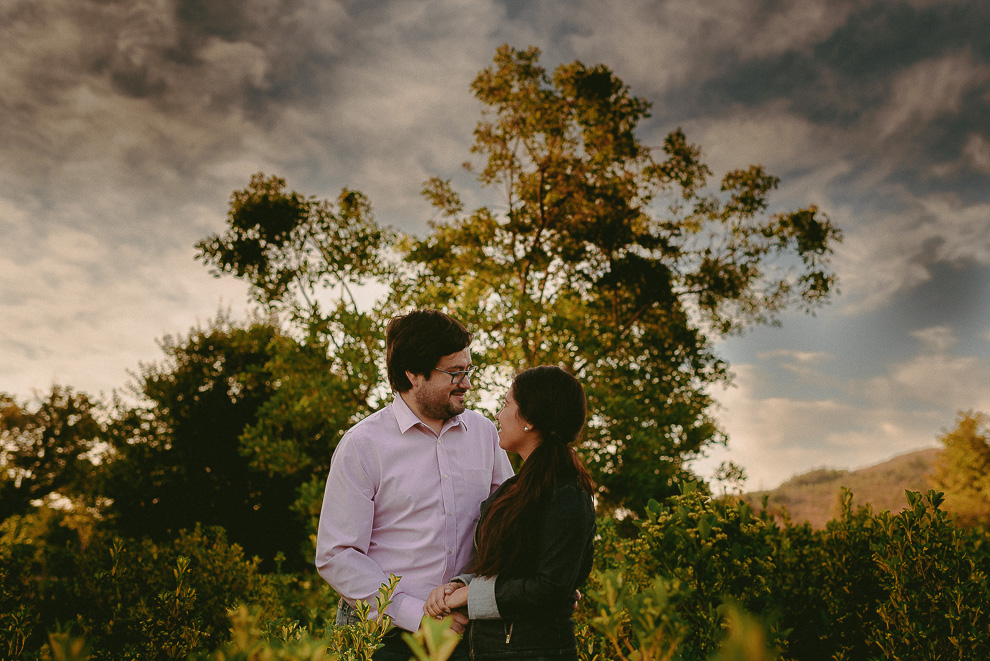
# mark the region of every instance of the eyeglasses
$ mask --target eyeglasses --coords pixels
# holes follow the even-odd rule
[[[444,373],[450,376],[452,385],[458,385],[478,368],[477,366],[470,366],[468,369],[459,371],[453,371],[453,372],[439,368],[434,368],[434,370]]]

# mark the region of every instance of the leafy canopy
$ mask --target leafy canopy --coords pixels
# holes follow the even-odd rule
[[[713,353],[712,339],[756,323],[773,322],[784,307],[813,308],[825,300],[835,284],[828,263],[840,233],[814,206],[771,214],[769,197],[779,181],[758,164],[726,173],[719,182],[680,129],[670,132],[656,150],[643,143],[638,132],[650,109],[606,65],[562,64],[552,75],[539,65],[539,50],[502,47],[471,88],[485,107],[471,151],[482,161],[474,171],[481,186],[501,192],[500,204],[467,211],[450,182],[434,178],[426,183],[423,193],[439,213],[424,237],[403,239],[374,223],[366,198],[346,188],[334,205],[287,191],[284,180],[259,174],[232,196],[227,231],[198,243],[201,258],[217,270],[249,281],[260,304],[287,313],[298,337],[333,364],[317,387],[306,387],[304,360],[282,361],[279,382],[298,384],[291,398],[338,408],[334,419],[340,424],[379,405],[384,382],[380,370],[382,328],[390,315],[415,306],[444,308],[476,333],[475,356],[487,368],[479,384],[491,395],[500,395],[514,371],[545,362],[573,369],[588,390],[591,415],[582,450],[596,476],[605,506],[639,509],[650,499],[673,494],[677,482],[692,476],[684,464],[725,438],[711,416],[710,386],[729,379],[728,366]],[[279,443],[278,432],[297,411],[286,405],[259,422],[256,446]],[[359,306],[352,288],[368,281],[388,286],[388,297],[370,308]],[[315,450],[283,447],[267,456]]]
[[[588,391],[592,411],[584,449],[609,504],[639,508],[650,498],[672,494],[675,482],[689,476],[683,463],[724,438],[710,415],[709,385],[728,380],[727,366],[712,352],[711,338],[757,323],[772,322],[787,305],[811,309],[826,298],[835,284],[828,262],[841,233],[814,207],[769,214],[769,195],[779,182],[758,164],[726,173],[714,189],[710,182],[711,171],[680,129],[671,132],[656,151],[642,143],[636,131],[650,109],[606,65],[562,64],[551,76],[538,64],[540,50],[501,47],[492,66],[479,73],[471,88],[486,106],[471,151],[483,160],[476,173],[480,184],[503,191],[503,207],[486,206],[467,212],[450,182],[434,178],[427,183],[423,193],[441,214],[428,236],[413,243],[406,257],[413,278],[395,289],[402,304],[442,305],[477,331],[480,359],[507,374],[541,362],[566,365],[580,377]]]

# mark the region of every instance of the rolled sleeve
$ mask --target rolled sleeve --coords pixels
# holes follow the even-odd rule
[[[494,619],[501,619],[495,595],[496,577],[475,577],[470,583],[468,594],[468,617],[473,620]]]

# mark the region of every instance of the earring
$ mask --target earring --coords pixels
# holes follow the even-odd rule
[[[524,426],[524,431],[528,432],[530,429],[527,425],[525,428]]]

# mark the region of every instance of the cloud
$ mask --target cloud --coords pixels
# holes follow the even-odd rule
[[[844,374],[828,353],[782,350],[760,352],[760,363],[741,363],[733,366],[736,376],[733,387],[713,392],[719,406],[717,417],[729,437],[728,449],[713,449],[710,457],[695,463],[701,474],[711,474],[720,461],[731,460],[744,467],[750,478],[746,489],[772,488],[787,478],[820,467],[852,469],[883,461],[899,454],[934,445],[944,429],[950,427],[959,410],[990,411],[990,385],[985,378],[990,371],[990,359],[978,353],[952,353],[962,346],[950,326],[940,325],[916,330],[911,334],[917,341],[915,352],[903,359],[877,368],[880,373],[854,377]],[[797,380],[785,380],[776,375],[779,368],[797,375]],[[812,395],[823,387],[831,394],[825,398]]]
[[[752,365],[736,365],[736,386],[714,394],[720,406],[719,420],[729,437],[729,447],[712,449],[709,457],[694,464],[701,475],[710,475],[721,461],[730,460],[743,467],[748,477],[745,490],[772,489],[792,476],[818,468],[854,469],[880,462],[897,455],[932,445],[939,427],[948,423],[932,410],[909,410],[871,405],[841,398],[803,399],[797,395],[790,397],[760,397],[752,394],[761,387],[756,372]]]
[[[89,392],[106,392],[126,385],[129,371],[137,370],[139,362],[157,359],[156,340],[169,333],[185,333],[193,326],[210,320],[221,308],[230,307],[238,319],[245,315],[246,290],[240,282],[214,280],[192,260],[192,248],[156,255],[154,259],[128,246],[110,247],[93,236],[61,227],[45,236],[31,260],[31,271],[0,258],[0,279],[5,283],[2,304],[5,322],[0,337],[0,349],[5,357],[0,366],[0,389],[13,392],[45,389],[53,383],[71,385]]]
[[[771,351],[760,352],[757,357],[762,361],[768,361],[776,363],[782,368],[798,376],[817,377],[819,373],[820,365],[833,359],[833,355],[823,351],[802,351],[787,349],[780,349]]]
[[[914,133],[927,130],[932,121],[945,114],[954,114],[960,111],[966,93],[985,84],[990,78],[990,66],[976,62],[967,50],[920,62],[899,73],[892,83],[884,105],[878,112],[875,120],[880,138],[885,140],[895,134]]]
[[[985,174],[990,174],[990,141],[978,134],[971,134],[968,139],[963,150],[963,154],[966,162],[975,171]]]
[[[942,325],[913,331],[911,335],[921,341],[924,348],[933,351],[941,353],[947,351],[957,344],[957,339],[951,327]]]
[[[887,405],[906,407],[920,405],[949,411],[966,410],[990,410],[990,385],[985,377],[990,371],[990,360],[986,356],[952,354],[959,341],[951,327],[941,325],[917,330],[910,334],[919,341],[919,351],[909,359],[890,365],[885,374],[871,378],[861,385],[861,397]]]
[[[467,154],[476,112],[467,86],[479,63],[489,61],[496,44],[477,38],[502,12],[495,4],[474,3],[455,10],[429,2],[353,6],[305,0],[288,7],[268,2],[195,4],[170,2],[82,4],[57,0],[50,3],[9,2],[0,9],[0,103],[6,114],[0,137],[0,283],[5,322],[0,337],[0,389],[21,392],[57,381],[104,391],[124,384],[127,371],[156,355],[155,340],[167,333],[183,333],[227,304],[243,312],[246,286],[230,279],[214,280],[194,257],[193,242],[222,229],[227,196],[257,170],[281,174],[300,192],[333,196],[344,185],[366,188],[377,210],[419,227],[429,208],[418,197],[420,183],[441,163],[459,163]]]
[[[554,15],[565,33],[564,43],[584,61],[605,61],[640,94],[653,98],[683,93],[713,75],[731,75],[738,63],[770,58],[795,51],[809,52],[846,21],[854,4],[846,1],[816,2],[809,0],[786,0],[770,6],[754,0],[728,3],[699,3],[688,0],[673,0],[661,3],[640,0],[629,2],[593,3],[540,3],[546,10],[539,16]]]
[[[782,189],[775,197],[778,204],[828,204],[833,196],[828,188],[851,169],[849,147],[851,140],[843,131],[817,125],[791,111],[786,103],[774,101],[764,106],[751,108],[735,108],[724,114],[699,118],[684,123],[684,129],[689,139],[702,147],[704,158],[717,177],[732,169],[747,167],[751,164],[762,164],[771,173],[782,177]],[[650,138],[655,142],[661,141],[663,135]]]
[[[847,291],[845,309],[849,314],[887,304],[893,296],[912,290],[932,278],[932,267],[937,264],[990,266],[990,234],[986,231],[990,223],[990,204],[964,202],[954,195],[932,195],[915,198],[910,209],[887,213],[879,221],[849,228],[846,242],[837,252],[837,259]]]

